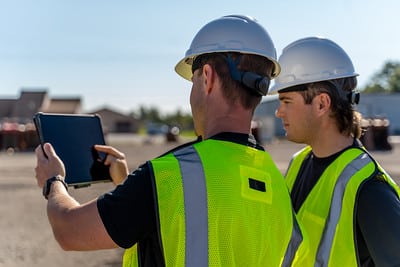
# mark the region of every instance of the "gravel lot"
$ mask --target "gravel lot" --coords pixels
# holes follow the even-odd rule
[[[46,203],[37,186],[34,177],[35,156],[33,152],[24,152],[9,154],[3,151],[0,155],[0,234],[1,238],[0,247],[0,266],[15,267],[30,267],[39,266],[43,267],[98,266],[121,266],[123,249],[118,249],[89,252],[66,252],[61,249],[54,239],[46,214]],[[146,160],[159,155],[177,145],[177,143],[165,143],[162,137],[145,138],[129,135],[108,136],[108,143],[118,148],[126,154],[130,168],[133,169]],[[270,153],[283,173],[292,154],[303,146],[283,141],[275,141],[264,146]],[[400,178],[400,144],[395,143],[393,151],[383,152],[376,151],[372,153],[393,177]],[[96,184],[86,188],[69,190],[78,201],[83,202],[95,198],[100,194],[112,189],[112,184]]]

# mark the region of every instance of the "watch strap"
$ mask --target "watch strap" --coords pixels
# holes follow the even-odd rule
[[[49,178],[46,182],[43,188],[43,196],[47,199],[50,192],[51,186],[55,181],[60,181],[64,186],[67,191],[68,191],[68,186],[67,184],[61,176],[56,176]]]

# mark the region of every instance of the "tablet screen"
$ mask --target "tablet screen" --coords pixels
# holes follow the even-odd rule
[[[106,155],[103,153],[97,153],[93,148],[95,144],[105,144],[105,142],[100,117],[97,115],[81,114],[77,115],[73,114],[36,113],[34,120],[41,144],[42,145],[47,142],[52,144],[56,152],[63,162],[65,166],[66,174],[65,180],[67,184],[77,187],[90,185],[91,183],[100,182],[111,181],[109,174],[108,167],[102,163]]]

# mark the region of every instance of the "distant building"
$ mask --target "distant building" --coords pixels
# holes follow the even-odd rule
[[[47,113],[61,113],[72,114],[81,113],[82,111],[81,105],[81,101],[80,97],[65,97],[63,98],[52,98],[50,102],[50,105],[45,109]]]
[[[256,123],[258,128],[258,134],[260,141],[264,142],[268,142],[278,136],[284,136],[285,134],[283,127],[282,129],[282,124],[280,119],[276,118],[275,111],[278,107],[279,103],[278,99],[278,95],[273,95],[271,96],[266,96],[263,101],[256,109],[253,118],[254,123]]]
[[[360,113],[366,118],[383,118],[389,120],[389,135],[400,135],[400,93],[393,93],[389,94],[387,93],[375,93],[363,94],[362,92],[360,102],[357,108]]]
[[[134,133],[138,132],[139,124],[138,120],[131,116],[126,115],[110,109],[106,107],[98,110],[91,111],[90,113],[100,115],[103,129],[106,133]]]
[[[22,124],[32,123],[33,116],[38,112],[54,113],[75,114],[83,113],[82,109],[81,98],[77,96],[73,97],[58,97],[50,98],[46,89],[40,89],[32,90],[22,89],[19,98],[8,98],[0,97],[0,130],[2,122]],[[101,116],[103,127],[106,132],[137,132],[139,127],[139,123],[134,117],[123,114],[109,108],[101,108],[101,109],[86,113],[96,113]]]
[[[51,98],[49,97],[46,89],[41,89],[37,90],[22,90],[18,98],[0,98],[0,151],[4,149],[11,151],[19,151],[32,150],[37,146],[39,142],[35,127],[33,123],[33,117],[37,112],[60,113],[65,113],[72,114],[81,112],[81,100],[79,97]]]
[[[51,98],[49,97],[46,89],[40,89],[38,90],[22,90],[20,94],[19,98],[0,98],[0,122],[3,121],[21,123],[27,123],[32,121],[34,114],[38,112],[61,113],[65,113],[72,114],[81,112],[81,101],[80,97]]]
[[[52,113],[75,114],[82,113],[81,97],[62,97],[50,98],[46,89],[38,89],[34,90],[22,89],[19,98],[3,97],[0,96],[0,151],[4,149],[27,150],[31,150],[37,146],[38,140],[35,128],[33,124],[33,117],[38,112]],[[134,117],[117,112],[108,108],[102,108],[89,113],[100,115],[104,132],[107,133],[137,133],[139,126],[139,122]]]

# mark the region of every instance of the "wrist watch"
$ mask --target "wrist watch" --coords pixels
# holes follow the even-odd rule
[[[43,188],[43,192],[42,190],[43,196],[47,199],[50,192],[51,186],[53,182],[58,181],[62,182],[62,183],[68,192],[68,186],[67,184],[61,176],[55,176],[53,177],[48,179],[44,185]]]

